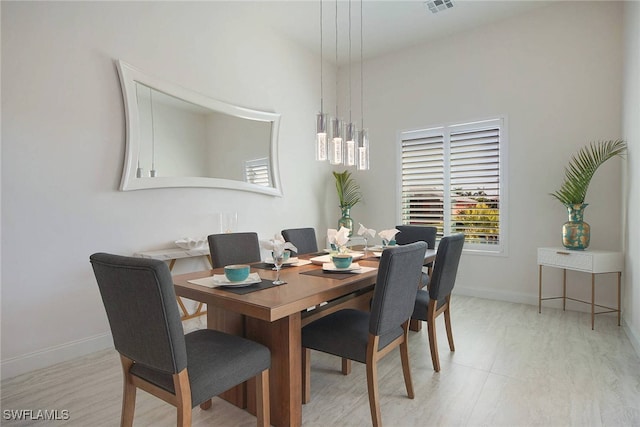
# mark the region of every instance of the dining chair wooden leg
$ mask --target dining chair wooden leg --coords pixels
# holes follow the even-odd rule
[[[403,374],[406,388],[409,399],[414,399],[414,392],[411,375],[410,368],[408,348],[408,322],[403,323],[404,335],[404,341],[400,345],[400,350],[402,366]]]
[[[451,351],[455,351],[455,347],[452,332],[451,322],[450,315],[450,308],[449,297],[448,296],[447,300],[447,304],[446,308],[444,312],[444,318],[447,336],[449,344],[450,349]]]
[[[342,358],[342,374],[344,375],[348,375],[351,373],[351,369],[352,365],[351,364],[351,360],[346,358]]]
[[[302,403],[305,404],[309,402],[310,400],[310,349],[304,347],[302,350]]]
[[[199,405],[202,410],[209,410],[212,406],[212,399],[210,399],[204,402]]]
[[[192,416],[191,394],[187,368],[173,375],[174,388],[175,392],[177,412],[177,427],[187,427],[191,426]]]
[[[136,393],[136,387],[133,383],[131,378],[130,369],[133,364],[133,361],[121,355],[120,355],[123,372],[123,397],[122,404],[121,427],[130,427],[133,425],[133,421],[135,409]]]
[[[270,405],[269,382],[269,370],[267,369],[260,374],[256,376],[256,406],[257,427],[266,427],[270,426]]]
[[[435,371],[439,373],[440,368],[438,351],[435,320],[437,315],[436,311],[436,307],[437,301],[431,299],[428,304],[427,313],[428,338],[429,338],[430,351],[433,365]]]
[[[373,427],[381,427],[381,414],[379,402],[378,382],[377,373],[377,353],[379,337],[377,336],[370,335],[367,350],[366,366],[367,376],[367,381],[369,400]]]

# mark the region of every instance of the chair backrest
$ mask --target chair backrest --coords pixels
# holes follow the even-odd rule
[[[423,241],[427,243],[429,249],[434,249],[436,241],[437,229],[436,227],[415,225],[399,225],[395,227],[401,232],[396,234],[395,239],[398,245],[403,245],[419,241]]]
[[[90,258],[110,326],[115,348],[121,354],[136,362],[163,372],[174,374],[183,370],[187,365],[187,358],[184,333],[177,304],[173,281],[168,266],[163,261],[114,255],[105,253],[94,253]]]
[[[209,235],[208,240],[213,268],[218,268],[233,264],[241,264],[257,262],[261,260],[260,247],[257,233],[253,232],[241,232],[239,233],[226,233]]]
[[[371,314],[369,328],[370,333],[380,336],[401,326],[412,314],[422,270],[427,243],[421,242],[416,242],[411,244],[385,249],[381,256],[371,309]]]
[[[286,229],[282,230],[282,235],[286,242],[291,242],[298,249],[296,253],[299,254],[305,254],[318,252],[318,248],[315,230],[314,228],[298,228],[294,229]]]
[[[429,295],[431,299],[439,301],[451,293],[455,283],[459,263],[464,243],[465,236],[462,232],[449,236],[443,237],[440,241],[436,255],[435,264],[429,287]]]

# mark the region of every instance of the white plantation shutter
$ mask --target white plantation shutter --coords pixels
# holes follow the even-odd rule
[[[249,160],[245,161],[245,180],[246,182],[264,186],[272,186],[271,182],[269,162],[268,158],[259,158],[261,159]]]
[[[437,226],[439,234],[442,235],[443,229],[444,207],[444,135],[441,128],[416,133],[402,140],[402,224],[409,224]]]
[[[470,123],[450,125],[415,131],[408,131],[400,133],[401,161],[401,223],[406,224],[437,226],[438,237],[464,231],[466,237],[465,248],[494,252],[503,252],[505,207],[504,201],[505,185],[502,176],[505,138],[504,119],[500,118]]]

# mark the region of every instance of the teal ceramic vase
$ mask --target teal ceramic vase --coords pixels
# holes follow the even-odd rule
[[[584,250],[589,246],[590,240],[590,225],[583,221],[584,210],[589,204],[566,204],[570,221],[565,222],[562,229],[563,235],[563,239],[562,237],[564,247],[574,250]]]
[[[338,229],[340,229],[340,227],[344,227],[349,229],[350,230],[349,235],[349,237],[351,237],[353,233],[353,220],[350,215],[350,211],[351,207],[344,206],[346,207],[341,207],[342,212],[342,216],[341,217],[338,221]]]

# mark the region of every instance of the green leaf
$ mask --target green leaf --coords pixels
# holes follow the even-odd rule
[[[362,196],[359,185],[356,182],[351,176],[351,173],[345,170],[344,172],[340,173],[334,171],[333,174],[336,181],[336,188],[340,205],[340,207],[352,207],[362,200]]]
[[[573,156],[569,164],[565,169],[565,176],[564,181],[560,189],[550,194],[564,204],[580,204],[584,203],[589,185],[597,169],[605,162],[609,159],[616,156],[621,156],[627,148],[626,143],[622,140],[610,140],[608,141],[591,142],[590,145],[582,147],[575,156]]]

